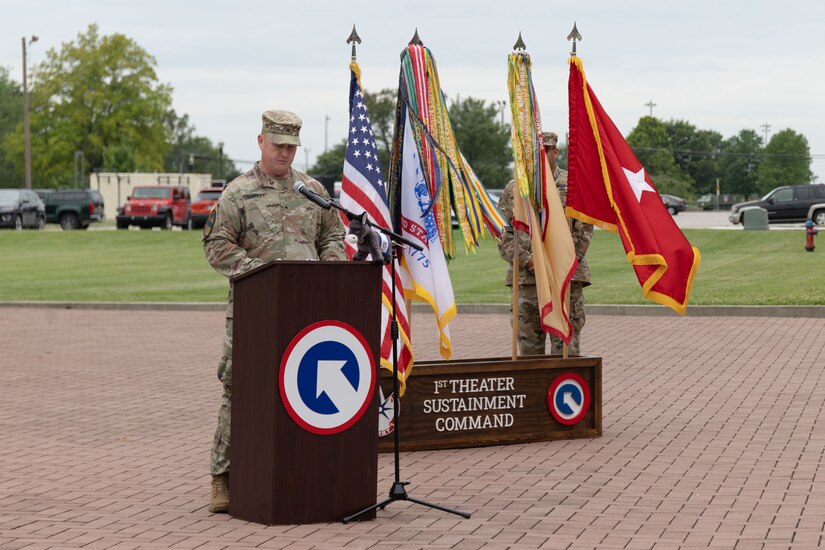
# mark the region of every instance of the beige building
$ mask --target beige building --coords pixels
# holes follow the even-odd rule
[[[188,187],[193,201],[201,189],[211,186],[212,174],[184,173],[121,173],[101,172],[90,174],[90,188],[99,191],[104,199],[105,207],[105,216],[107,220],[114,220],[117,214],[117,209],[123,205],[131,194],[133,188],[137,186],[160,185],[180,185]]]

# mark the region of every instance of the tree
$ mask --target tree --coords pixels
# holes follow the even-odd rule
[[[667,174],[655,176],[654,183],[659,193],[671,194],[680,197],[689,199],[694,197],[695,191],[691,180],[683,176],[675,176]]]
[[[109,148],[109,158],[125,158],[125,148],[129,148],[136,169],[145,171],[162,170],[164,157],[168,149],[164,117],[171,107],[171,88],[158,82],[155,59],[131,39],[122,34],[100,36],[96,25],[92,24],[72,42],[64,43],[59,50],[52,49],[47,52],[45,61],[34,68],[35,75],[31,91],[32,174],[37,186],[53,187],[72,183],[75,150],[84,152],[89,169],[104,168],[104,156]],[[3,142],[4,152],[19,164],[23,162],[23,130],[20,124]]]
[[[318,176],[328,176],[336,178],[336,180],[341,180],[343,173],[343,166],[346,152],[347,142],[346,138],[339,143],[330,148],[325,152],[317,156],[315,163],[310,170],[311,174]],[[382,165],[382,172],[383,172],[386,165]]]
[[[384,89],[374,94],[364,91],[364,98],[372,127],[382,171],[388,170],[393,138],[393,130],[396,112],[397,90],[391,89]]]
[[[568,143],[557,145],[558,150],[559,154],[556,160],[557,165],[562,169],[567,170],[568,166]]]
[[[758,170],[763,158],[762,147],[762,139],[754,130],[744,129],[735,136],[730,137],[721,144],[720,149],[723,161],[720,165],[720,187],[722,192],[741,195],[749,197],[758,193]]]
[[[665,124],[653,117],[646,116],[641,118],[636,126],[627,137],[627,141],[638,159],[650,175],[671,175],[679,173],[680,169],[676,163]]]
[[[195,127],[190,124],[188,115],[178,116],[173,109],[166,113],[165,120],[166,131],[170,149],[164,159],[164,167],[167,172],[183,172],[210,173],[214,179],[223,179],[229,182],[241,173],[233,162],[223,153],[222,145],[213,143],[209,138],[195,134]]]
[[[627,142],[661,193],[670,193],[689,198],[693,195],[693,179],[683,171],[676,161],[668,132],[667,125],[653,117],[645,116],[640,119],[638,124],[627,137]]]
[[[709,192],[715,188],[715,180],[719,175],[718,155],[723,138],[718,132],[706,130],[697,130],[695,126],[686,121],[672,120],[665,123],[665,127],[670,147],[673,152],[674,160],[682,172],[689,177],[692,182],[692,188],[687,196],[692,196],[694,192],[700,194]]]
[[[497,121],[497,108],[491,104],[487,106],[483,100],[468,98],[450,104],[449,112],[458,145],[478,177],[487,188],[502,188],[512,177],[511,165],[512,157],[509,126],[502,126]],[[383,173],[387,173],[392,145],[396,104],[396,90],[385,89],[375,94],[364,92],[366,103]],[[310,171],[314,174],[341,177],[346,149],[347,139],[318,156]]]
[[[136,170],[137,165],[134,153],[134,148],[132,144],[125,142],[111,144],[103,150],[103,161],[102,170],[108,172],[132,172]]]
[[[8,69],[0,66],[0,142],[22,122],[23,116],[23,99],[21,85],[10,78]],[[17,170],[14,163],[7,157],[2,148],[0,148],[0,187],[11,186],[23,186],[23,170]]]
[[[765,148],[765,157],[759,168],[759,186],[762,193],[766,193],[778,186],[805,184],[810,182],[812,178],[810,149],[806,137],[790,129],[785,129],[772,136],[770,141]]]
[[[364,100],[369,116],[382,173],[387,173],[392,146],[397,91],[392,89],[384,89],[376,93],[364,92]],[[346,152],[347,137],[341,142],[316,157],[315,163],[309,170],[313,175],[334,177],[338,180],[342,179],[344,161]]]
[[[461,151],[481,182],[488,188],[503,188],[512,177],[512,151],[510,143],[510,126],[501,124],[498,120],[499,109],[493,103],[487,105],[484,100],[469,98],[457,100],[450,105],[449,114],[456,140]]]

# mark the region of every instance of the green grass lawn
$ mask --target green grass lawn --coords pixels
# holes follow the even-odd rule
[[[221,301],[226,299],[228,284],[226,279],[215,272],[204,259],[199,231],[72,231],[45,232],[27,231],[19,232],[0,232],[0,300],[85,301]]]
[[[204,259],[199,231],[75,231],[71,232],[1,231],[0,236],[0,301],[186,301],[225,301],[228,288],[227,280],[214,272]],[[825,305],[825,240],[813,254],[804,251],[804,231],[697,230],[684,230],[687,237],[702,253],[702,262],[695,280],[690,305]],[[635,304],[652,303],[643,299],[640,287],[616,234],[597,230],[587,255],[591,268],[594,284],[585,290],[586,302],[593,304]],[[476,254],[465,255],[463,249],[450,264],[451,278],[458,303],[507,303],[510,291],[502,284],[507,265],[498,257],[494,239],[483,240]]]

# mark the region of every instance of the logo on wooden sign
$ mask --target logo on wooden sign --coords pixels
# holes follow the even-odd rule
[[[572,425],[577,423],[585,417],[590,405],[590,390],[586,382],[581,376],[571,373],[565,373],[556,377],[550,386],[547,397],[547,402],[550,413],[559,423],[566,425]]]
[[[375,363],[365,338],[353,327],[340,321],[326,320],[309,325],[293,338],[283,355],[279,376],[279,387],[283,404],[289,414],[298,425],[310,432],[323,435],[331,435],[345,430],[357,422],[370,404],[376,382]]]

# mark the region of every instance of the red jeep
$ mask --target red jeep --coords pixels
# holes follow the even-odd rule
[[[123,207],[117,214],[116,223],[118,229],[125,229],[130,225],[136,225],[142,228],[157,227],[168,230],[175,224],[185,229],[190,229],[190,196],[188,187],[182,186],[156,185],[158,186],[135,186]]]

